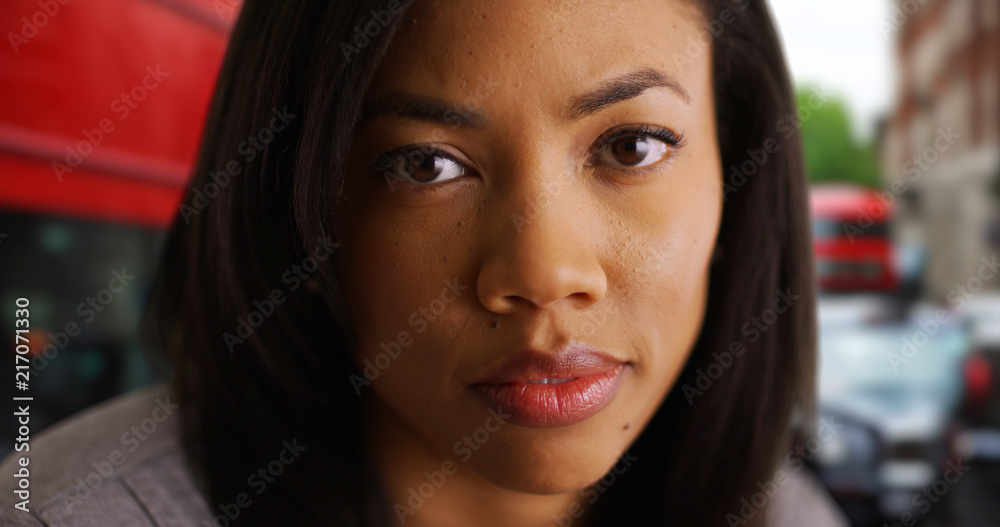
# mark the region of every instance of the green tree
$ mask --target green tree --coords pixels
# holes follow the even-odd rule
[[[805,158],[810,181],[814,183],[838,182],[849,183],[878,189],[880,182],[876,149],[873,143],[863,143],[855,139],[852,132],[850,116],[845,101],[840,98],[831,98],[819,107],[814,107],[808,103],[813,92],[807,87],[800,87],[797,91],[797,101],[799,109],[810,109],[810,114],[801,113],[802,125],[801,129]]]

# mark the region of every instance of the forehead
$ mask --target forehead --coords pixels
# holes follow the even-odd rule
[[[699,11],[685,0],[636,0],[628,2],[596,0],[418,0],[408,11],[369,92],[369,99],[390,91],[431,94],[458,102],[466,99],[485,83],[500,82],[507,96],[524,108],[533,104],[554,108],[569,98],[607,78],[646,68],[658,69],[679,83],[696,98],[698,93],[711,92],[707,79],[711,57],[710,46]]]

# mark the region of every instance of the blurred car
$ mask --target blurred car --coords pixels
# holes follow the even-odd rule
[[[966,304],[963,310],[969,331],[973,340],[973,351],[963,364],[967,387],[961,413],[961,429],[955,436],[955,450],[973,463],[990,464],[1000,464],[1000,377],[1000,300],[1000,294],[983,293]]]
[[[899,279],[895,262],[895,252],[889,234],[889,223],[891,216],[891,207],[885,205],[875,191],[856,187],[836,185],[813,186],[810,194],[812,214],[814,251],[816,257],[819,286],[822,291],[893,291],[899,287]]]
[[[915,498],[922,489],[940,477],[950,458],[949,436],[955,412],[963,397],[962,362],[970,348],[968,336],[959,321],[935,325],[920,317],[902,318],[876,315],[888,305],[868,297],[820,299],[819,414],[840,424],[840,428],[816,456],[817,474],[856,525],[898,521],[903,513],[915,514]]]

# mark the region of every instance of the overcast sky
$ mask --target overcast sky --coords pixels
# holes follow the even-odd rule
[[[876,120],[890,109],[895,82],[895,69],[891,61],[897,32],[886,38],[882,33],[881,25],[890,19],[890,0],[769,0],[776,17],[796,84],[811,82],[826,85],[829,90],[842,94],[850,106],[856,132],[871,138]]]

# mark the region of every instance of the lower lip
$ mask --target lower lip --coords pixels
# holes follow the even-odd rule
[[[578,378],[558,384],[508,383],[504,384],[478,384],[474,386],[484,398],[489,406],[500,412],[511,414],[510,422],[522,426],[540,428],[567,426],[578,423],[596,414],[608,404],[617,392],[624,377],[624,364],[620,364],[607,372]]]

